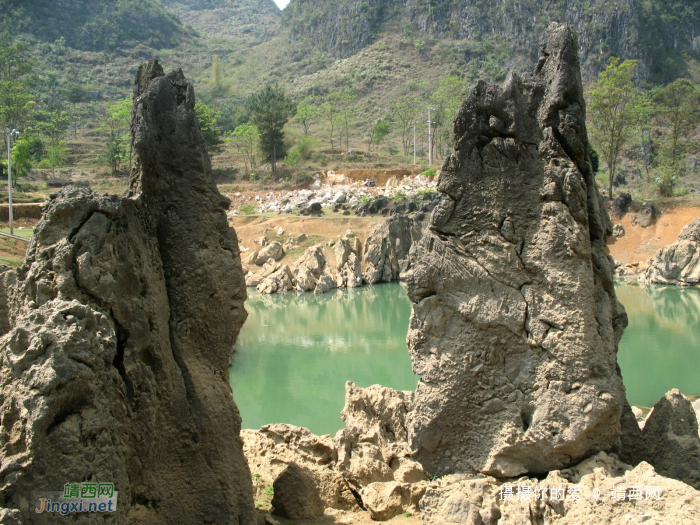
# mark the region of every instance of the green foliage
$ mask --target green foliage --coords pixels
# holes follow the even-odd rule
[[[11,45],[0,41],[0,124],[3,129],[23,129],[28,116],[35,104],[34,97],[31,93],[29,87],[34,66],[34,60],[29,53],[27,44],[19,42]]]
[[[663,142],[662,153],[665,163],[674,168],[678,167],[685,156],[685,148],[688,135],[697,128],[700,123],[700,93],[688,79],[678,79],[669,85],[657,91],[653,99],[658,122],[667,129],[666,137]]]
[[[247,204],[245,205],[241,205],[239,211],[241,215],[252,215],[256,213],[257,209],[255,205]]]
[[[435,176],[436,175],[436,171],[434,169],[430,168],[420,173],[421,176],[429,177],[431,178]]]
[[[248,123],[239,125],[226,139],[228,144],[233,144],[243,156],[244,160],[244,165],[247,173],[253,170],[256,164],[255,154],[256,146],[260,139],[260,135],[258,129],[255,125]]]
[[[269,154],[273,173],[276,169],[276,159],[284,155],[284,134],[283,129],[288,120],[296,114],[296,105],[292,99],[286,95],[283,87],[276,84],[267,84],[246,100],[246,108],[250,115],[251,123],[257,126],[260,134],[260,146],[262,150]]]
[[[219,147],[222,143],[221,136],[221,131],[217,125],[219,114],[216,110],[200,101],[196,101],[195,106],[195,112],[198,119],[204,140],[205,146],[209,153],[219,151]]]
[[[46,149],[46,153],[39,165],[40,168],[49,168],[53,170],[54,174],[56,169],[65,165],[68,154],[64,141],[58,143],[50,146]]]
[[[131,115],[132,103],[131,98],[127,97],[116,102],[109,104],[106,109],[106,113],[100,125],[99,129],[107,134],[107,144],[99,159],[103,164],[109,166],[114,174],[118,172],[127,159],[129,160],[129,169],[131,169],[131,155],[130,132],[129,126]]]
[[[674,196],[679,197],[684,196],[689,194],[691,192],[686,188],[679,188],[675,190],[674,191]]]
[[[223,68],[220,60],[218,56],[215,56],[212,61],[210,83],[210,91],[213,96],[218,97],[225,96],[228,91],[228,85],[224,82],[223,73]]]
[[[590,142],[589,144],[589,149],[592,169],[594,174],[596,174],[599,170],[599,155],[597,151]]]
[[[304,136],[291,148],[288,154],[285,158],[285,163],[290,166],[294,166],[303,160],[309,160],[318,144],[318,141],[308,136]]]
[[[12,184],[15,185],[18,178],[27,176],[32,167],[31,138],[20,135],[15,142],[11,149],[12,167]]]
[[[33,128],[47,138],[49,146],[56,146],[60,143],[69,127],[71,122],[70,114],[65,109],[62,101],[55,101],[48,104],[44,109],[34,111],[34,124]]]
[[[655,181],[659,194],[663,197],[671,197],[674,193],[674,188],[678,180],[678,177],[673,168],[667,165],[659,167],[658,172],[659,174]]]
[[[616,57],[610,59],[608,67],[600,73],[597,81],[592,84],[591,89],[587,94],[589,99],[588,112],[591,123],[590,134],[593,142],[607,166],[609,179],[608,190],[608,197],[612,199],[612,189],[620,156],[623,148],[627,143],[639,117],[635,103],[636,90],[633,85],[633,75],[637,65],[637,61],[626,60],[621,63]]]
[[[307,101],[297,104],[297,111],[293,121],[301,124],[303,129],[303,134],[307,137],[311,125],[316,122],[319,117],[321,109]]]

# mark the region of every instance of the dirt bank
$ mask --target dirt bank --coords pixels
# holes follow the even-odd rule
[[[614,224],[621,223],[626,233],[623,237],[618,238],[610,237],[608,241],[609,254],[618,262],[624,264],[645,263],[656,254],[661,247],[675,242],[681,229],[696,219],[700,217],[700,200],[675,199],[662,202],[656,205],[662,212],[661,216],[649,227],[643,228],[637,224],[633,224],[635,213],[627,213],[622,220],[614,221]]]

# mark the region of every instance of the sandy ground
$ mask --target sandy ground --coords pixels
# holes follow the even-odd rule
[[[325,515],[317,519],[313,520],[288,520],[274,515],[275,520],[279,521],[281,525],[311,524],[326,525],[375,525],[379,523],[371,519],[369,512],[362,511],[357,512],[334,511],[328,508]],[[421,517],[417,515],[399,515],[387,521],[381,522],[391,525],[421,525]],[[264,518],[258,520],[259,524],[264,525]]]
[[[623,264],[630,264],[638,262],[646,262],[655,255],[660,248],[676,241],[678,235],[683,228],[694,220],[700,218],[700,203],[693,203],[685,201],[668,201],[657,205],[663,213],[656,223],[646,228],[631,224],[635,213],[629,213],[620,221],[614,221],[622,224],[626,232],[624,236],[618,239],[611,237],[608,241],[609,254],[617,261]]]

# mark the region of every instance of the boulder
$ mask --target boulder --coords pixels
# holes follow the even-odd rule
[[[377,225],[365,242],[363,258],[366,264],[364,275],[364,280],[371,285],[380,282],[391,282],[399,280],[400,273],[405,272],[409,267],[409,261],[408,256],[411,246],[423,236],[424,230],[424,223],[415,219],[411,219],[405,215],[397,214]]]
[[[492,477],[473,478],[455,481],[448,477],[429,486],[420,502],[422,522],[426,525],[459,524],[494,524],[513,525],[537,523],[543,525],[596,525],[644,523],[670,525],[682,525],[700,522],[700,493],[684,483],[659,476],[651,465],[645,462],[633,468],[601,452],[569,469],[551,472],[545,479],[523,478],[501,482]]]
[[[336,280],[334,276],[329,272],[329,269],[326,269],[326,272],[319,277],[316,282],[316,287],[314,290],[315,295],[321,294],[329,292],[329,291],[337,288]]]
[[[50,196],[10,295],[12,327],[0,341],[1,465],[0,515],[3,523],[54,523],[55,513],[36,514],[39,495],[62,492],[65,483],[113,483],[119,497],[115,512],[101,517],[85,513],[72,514],[71,523],[106,522],[152,524],[187,523],[256,524],[251,479],[239,436],[241,420],[232,396],[228,373],[229,356],[246,316],[244,305],[246,296],[236,232],[227,225],[228,200],[219,193],[211,178],[211,165],[196,116],[193,86],[179,69],[165,75],[156,59],[140,65],[135,84],[131,126],[135,160],[128,192],[122,197],[69,186]]]
[[[347,239],[339,239],[334,245],[334,250],[336,262],[336,284],[338,288],[352,288],[362,286],[363,282],[361,266],[359,259]]]
[[[612,218],[619,220],[623,218],[628,212],[633,200],[630,193],[620,193],[611,203],[611,213]]]
[[[288,464],[278,477],[274,480],[273,486],[274,494],[271,502],[272,508],[272,513],[291,520],[300,520],[317,518],[323,514],[324,507],[318,492],[313,472],[292,462]]]
[[[358,489],[375,482],[404,481],[408,478],[429,479],[429,476],[418,463],[409,458],[411,452],[407,442],[406,415],[410,409],[413,393],[395,390],[375,385],[365,388],[358,387],[352,382],[346,382],[345,406],[341,414],[347,428],[339,431],[334,439],[338,453],[338,469],[353,487]]]
[[[295,286],[294,281],[294,276],[288,265],[280,265],[275,263],[271,263],[271,267],[276,264],[276,268],[268,275],[260,279],[260,281],[257,285],[256,288],[258,292],[267,294],[278,293],[282,293],[293,290]]]
[[[696,219],[681,231],[675,243],[662,247],[655,255],[645,273],[644,279],[647,283],[686,286],[695,286],[700,285],[700,219]]]
[[[343,477],[335,468],[337,456],[333,441],[329,436],[316,436],[305,428],[282,424],[265,425],[259,430],[242,430],[241,435],[243,440],[245,453],[252,472],[264,480],[263,491],[265,484],[273,484],[289,464],[293,463],[307,471],[307,476],[322,504],[322,508],[332,508],[342,510],[357,510],[357,502]],[[277,491],[275,486],[275,496]]]
[[[257,251],[253,251],[253,252],[244,257],[242,262],[246,265],[254,265],[258,257],[259,252]]]
[[[267,246],[269,241],[265,235],[264,235],[260,237],[259,237],[254,240],[254,243],[259,244],[260,244],[261,247],[263,247]]]
[[[676,389],[667,393],[654,407],[644,425],[639,443],[636,450],[636,460],[649,462],[659,474],[682,481],[700,490],[700,438],[698,434],[698,420],[694,409],[689,400]]]
[[[414,304],[407,334],[414,372],[421,376],[407,423],[410,446],[425,469],[434,475],[483,473],[501,478],[562,469],[597,452],[610,450],[619,442],[625,391],[616,363],[617,348],[628,317],[614,294],[612,261],[605,254],[606,240],[613,230],[591,167],[576,33],[570,25],[552,23],[547,30],[539,62],[533,76],[509,75],[500,87],[479,82],[464,101],[455,120],[455,153],[443,162],[437,189],[445,196],[432,215],[429,230],[410,250],[411,271],[407,275],[408,296]],[[493,115],[503,124],[503,131],[490,123]]]
[[[643,228],[647,228],[655,223],[659,215],[659,211],[654,205],[650,204],[643,204],[639,212],[635,215],[632,221],[633,224],[637,224]]]
[[[376,521],[386,521],[398,515],[406,513],[417,513],[419,502],[425,492],[425,487],[422,485],[412,485],[404,483],[399,483],[395,481],[388,482],[375,482],[361,489],[360,494],[364,507],[368,510],[372,519]]]
[[[277,241],[273,241],[260,250],[256,259],[255,262],[258,266],[264,265],[269,259],[273,259],[274,261],[278,261],[284,257],[285,253],[282,244]]]
[[[623,237],[626,233],[625,229],[621,223],[618,223],[614,225],[612,233],[613,237],[618,238],[619,238]]]

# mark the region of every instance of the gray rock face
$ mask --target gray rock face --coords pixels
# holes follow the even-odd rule
[[[683,286],[695,286],[700,285],[700,219],[696,219],[681,231],[676,242],[660,249],[656,254],[645,274],[644,281],[655,284],[665,284]]]
[[[271,503],[273,513],[292,520],[311,519],[316,518],[323,514],[324,507],[317,488],[313,471],[291,461],[273,483],[274,495]]]
[[[407,292],[414,304],[407,337],[415,373],[422,376],[408,420],[409,440],[423,466],[434,475],[481,472],[501,478],[560,469],[598,451],[611,449],[620,440],[620,418],[626,395],[616,364],[617,345],[628,320],[614,293],[612,261],[603,253],[606,239],[613,227],[601,201],[591,169],[575,31],[568,25],[553,24],[547,29],[542,56],[533,76],[520,77],[511,73],[501,87],[479,83],[464,102],[455,122],[455,154],[444,160],[438,190],[446,196],[432,215],[430,229],[411,250]]]
[[[2,407],[0,450],[2,485],[0,518],[3,523],[54,523],[54,515],[34,513],[40,491],[62,491],[65,483],[113,482],[118,493],[117,511],[100,519],[110,523],[168,524],[173,523],[255,523],[250,474],[241,448],[239,415],[232,397],[227,370],[230,353],[246,314],[243,306],[246,296],[236,235],[226,222],[227,199],[220,195],[210,177],[210,163],[195,114],[193,88],[178,69],[166,76],[156,60],[140,66],[135,89],[132,131],[136,161],[128,194],[122,198],[69,187],[52,196],[35,231],[11,298],[11,329],[0,341],[0,400]],[[95,514],[75,514],[73,523],[95,523]]]
[[[258,253],[257,260],[256,258],[255,263],[259,266],[263,266],[271,257],[274,261],[278,261],[284,257],[285,253],[282,244],[277,241],[273,241],[262,248]]]
[[[336,263],[336,283],[339,288],[353,288],[362,286],[363,282],[360,261],[358,257],[350,243],[347,239],[340,239],[335,243],[334,248]]]
[[[698,434],[698,421],[692,404],[675,388],[666,394],[654,407],[647,420],[641,433],[641,437],[636,448],[636,462],[645,461],[651,464],[659,474],[682,481],[700,491],[700,438]]]
[[[363,279],[370,284],[381,282],[390,282],[399,280],[399,274],[408,270],[409,260],[408,256],[411,246],[423,236],[424,223],[401,214],[397,214],[377,225],[365,242],[364,251],[364,259],[367,264]]]

